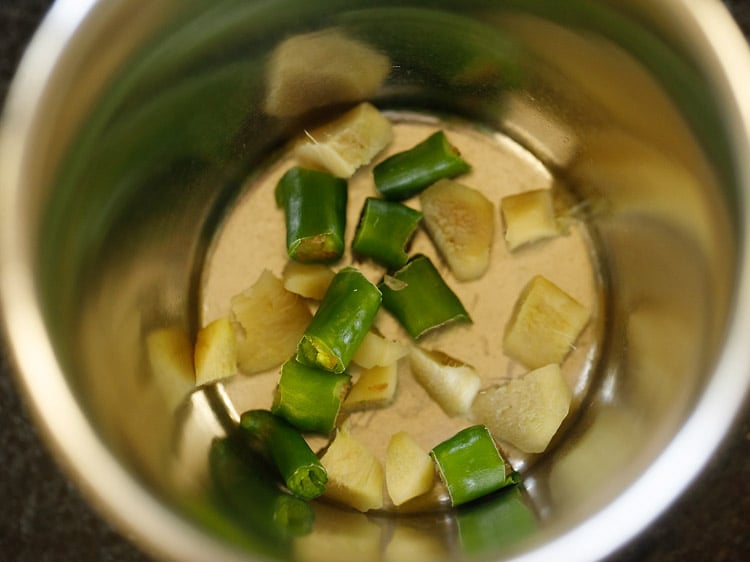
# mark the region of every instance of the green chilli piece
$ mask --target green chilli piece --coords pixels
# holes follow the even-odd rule
[[[382,298],[380,290],[353,267],[346,267],[338,272],[332,280],[315,314],[298,345],[296,359],[301,363],[335,373],[343,373],[369,330],[379,309]]]
[[[376,165],[373,171],[376,188],[386,199],[395,200],[402,200],[412,197],[440,179],[451,178],[466,172],[470,169],[469,164],[461,157],[459,152],[448,140],[444,131],[438,131],[409,150],[395,154]]]
[[[306,500],[314,499],[324,493],[328,479],[326,470],[298,430],[292,426],[284,419],[266,410],[252,410],[241,414],[240,429],[259,441],[263,450],[268,454],[281,475],[289,491],[294,495]]]
[[[350,387],[350,377],[345,374],[335,374],[313,367],[301,364],[293,359],[288,361],[282,366],[280,379],[276,389],[271,412],[283,418],[298,430],[328,434],[333,431],[342,401]]]
[[[347,195],[347,182],[328,173],[299,167],[294,167],[287,171],[277,184],[275,191],[276,205],[285,210],[286,224],[286,244],[289,257],[297,261],[307,263],[322,263],[334,261],[341,257],[345,248],[345,234]]]
[[[383,305],[402,325],[413,339],[417,339],[430,330],[452,322],[472,322],[470,316],[455,293],[450,289],[428,257],[420,254],[410,260],[405,266],[383,279],[378,286],[383,296]]]
[[[226,438],[214,439],[209,452],[209,462],[213,496],[226,513],[232,520],[251,533],[284,541],[308,534],[311,530],[315,514],[309,503],[282,491],[268,465],[251,451],[238,437],[234,435]]]
[[[483,425],[476,425],[464,429],[432,449],[430,453],[437,465],[440,476],[447,488],[453,506],[461,505],[486,495],[518,481],[516,473],[506,474],[505,461],[501,456],[487,427]]]
[[[360,219],[352,244],[354,252],[364,255],[389,268],[397,268],[403,266],[408,260],[406,247],[420,223],[422,216],[421,212],[394,201],[388,201],[370,196],[365,202]]]

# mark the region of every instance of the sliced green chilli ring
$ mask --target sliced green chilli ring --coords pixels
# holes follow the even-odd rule
[[[352,248],[355,253],[366,256],[389,268],[397,268],[402,266],[409,260],[406,248],[419,225],[422,218],[421,212],[397,202],[371,197],[366,200],[352,243]]]
[[[301,363],[335,373],[343,373],[372,325],[381,303],[382,298],[381,291],[359,271],[351,266],[338,271],[332,280],[313,318],[298,345],[296,359]]]
[[[330,434],[334,429],[343,399],[351,386],[350,377],[345,374],[336,374],[302,364],[292,358],[282,366],[280,379],[274,397],[271,412],[283,418],[300,431]]]
[[[391,275],[385,276],[378,286],[383,296],[383,305],[401,324],[413,339],[417,339],[429,331],[453,322],[472,322],[471,318],[458,297],[445,282],[428,257],[420,254],[411,259],[408,263]]]
[[[335,261],[341,257],[345,248],[344,236],[346,221],[346,210],[348,193],[347,182],[328,173],[299,167],[294,167],[285,173],[276,186],[275,196],[277,207],[284,209],[286,222],[286,238],[287,252],[290,258],[303,263],[325,263]]]
[[[284,419],[266,410],[251,410],[242,414],[239,426],[241,432],[246,433],[260,443],[266,455],[270,457],[283,479],[288,490],[296,496],[306,500],[314,499],[324,493],[327,481],[327,472],[299,431]]]
[[[487,427],[483,425],[476,425],[464,429],[433,448],[430,453],[436,463],[441,479],[446,486],[453,506],[458,506],[474,500],[517,482],[515,473],[507,474],[504,460],[500,454]]]
[[[451,178],[469,171],[470,166],[461,156],[458,150],[449,141],[443,130],[431,135],[426,139],[410,149],[393,155],[379,163],[373,170],[374,181],[377,190],[386,199],[399,201],[407,199],[419,193],[430,185],[443,178]]]

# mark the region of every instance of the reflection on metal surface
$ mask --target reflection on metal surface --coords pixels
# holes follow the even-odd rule
[[[379,91],[391,68],[388,58],[362,42],[348,37],[336,29],[328,29],[316,33],[295,35],[281,43],[275,48],[269,63],[266,80],[269,86],[263,108],[268,114],[278,117],[291,117],[303,114],[311,110],[349,102],[356,102],[369,99]]]
[[[512,547],[528,538],[536,529],[538,525],[537,517],[520,487],[514,486],[499,493],[487,501],[482,501],[460,510],[457,515],[458,532],[463,553],[470,556],[482,556]]]
[[[596,419],[588,428],[580,430],[582,434],[571,447],[564,447],[557,453],[551,466],[548,483],[550,498],[553,505],[565,506],[572,511],[582,513],[601,506],[593,505],[601,498],[612,497],[629,476],[623,468],[629,466],[630,460],[639,448],[645,427],[645,423],[625,407],[607,405],[602,408]],[[591,494],[592,489],[598,490],[596,495]]]
[[[555,116],[555,113],[534,103],[534,100],[520,94],[510,94],[505,101],[505,109],[501,127],[511,136],[532,152],[543,162],[563,170],[576,154],[579,142],[573,130]]]

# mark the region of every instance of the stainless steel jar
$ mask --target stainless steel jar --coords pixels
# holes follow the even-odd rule
[[[415,548],[419,559],[596,559],[610,552],[644,528],[695,479],[738,413],[750,385],[748,231],[750,180],[750,54],[719,2],[522,1],[409,3],[267,1],[175,2],[64,0],[56,4],[31,46],[8,100],[2,129],[2,307],[7,336],[18,366],[19,381],[52,448],[94,504],[154,555],[182,560],[287,558],[330,559],[326,544],[344,558],[381,559],[393,545]],[[273,52],[289,37],[310,33],[344,33],[389,59],[388,79],[363,93],[380,105],[455,115],[508,135],[526,148],[589,209],[587,216],[601,265],[603,337],[582,408],[554,449],[529,468],[526,482],[537,515],[533,531],[515,540],[482,541],[476,553],[467,550],[466,515],[440,511],[417,518],[357,514],[321,507],[303,550],[300,541],[249,533],[237,541],[216,525],[216,512],[194,489],[192,464],[205,462],[205,450],[195,445],[229,424],[220,389],[197,392],[176,416],[170,401],[176,390],[158,384],[148,363],[148,335],[161,326],[177,327],[189,340],[199,324],[202,274],[215,232],[241,191],[242,181],[303,122],[306,111],[365,95],[314,85],[301,96],[270,105],[266,71]],[[483,528],[500,518],[491,501],[472,512]]]

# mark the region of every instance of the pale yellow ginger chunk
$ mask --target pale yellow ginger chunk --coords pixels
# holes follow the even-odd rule
[[[420,200],[425,226],[435,244],[456,278],[461,281],[469,281],[477,279],[483,275],[489,266],[491,248],[494,235],[494,208],[491,202],[478,190],[448,179],[444,179],[437,182],[421,193]]]
[[[398,506],[431,490],[435,479],[435,467],[434,462],[428,453],[407,432],[403,431],[392,435],[386,451],[385,470],[386,483],[389,494],[394,505]]]
[[[347,427],[342,425],[334,439],[322,457],[321,462],[327,471],[328,481],[326,487],[325,496],[333,500],[363,512],[382,508],[383,502],[384,471],[379,461],[369,449],[351,435]]]
[[[388,339],[380,335],[373,332],[368,332],[353,357],[351,361],[364,368],[371,368],[377,366],[386,366],[395,363],[409,352],[409,347],[397,341]]]
[[[291,292],[306,298],[321,300],[325,294],[335,274],[335,272],[327,266],[322,264],[307,264],[290,260],[286,265],[282,273],[284,288]]]
[[[415,379],[426,391],[435,402],[450,416],[457,416],[467,413],[481,385],[481,378],[473,367],[453,358],[442,352],[434,350],[424,350],[414,345],[409,354],[409,359],[411,371]]]
[[[247,374],[258,373],[278,366],[295,354],[298,343],[312,318],[312,314],[302,299],[284,288],[282,281],[269,271],[265,269],[253,286],[231,299],[231,307],[234,318],[239,326],[237,341],[238,363],[240,371]]]
[[[174,410],[193,389],[195,382],[195,374],[193,364],[193,349],[188,334],[182,326],[175,325],[157,329],[150,332],[146,338],[146,346],[147,356],[155,384],[170,409]]]
[[[397,362],[384,366],[376,366],[362,371],[357,380],[352,387],[342,405],[342,409],[346,411],[353,411],[374,408],[380,408],[388,405],[393,401],[398,383],[398,373]]]
[[[321,168],[338,177],[349,178],[362,166],[370,163],[392,140],[392,129],[390,121],[370,103],[361,103],[338,118],[320,127],[310,130],[306,130],[296,143],[294,151],[301,164],[308,167]]]
[[[589,320],[590,313],[584,306],[556,285],[541,275],[537,275],[528,284],[520,295],[504,333],[503,346],[505,354],[530,369],[538,368],[551,363],[561,363],[573,348],[576,341]]]
[[[513,251],[526,244],[560,235],[560,230],[556,220],[551,189],[541,189],[516,194],[505,197],[501,200],[501,212],[503,216],[505,227],[505,239],[509,250]]]
[[[551,364],[531,371],[502,385],[482,390],[475,399],[472,410],[477,421],[487,426],[494,437],[526,453],[540,453],[544,451],[569,412],[572,394],[557,364]]]
[[[229,317],[223,317],[213,321],[198,331],[194,351],[195,378],[197,386],[237,374],[237,345],[234,327]]]
[[[313,109],[342,103],[362,101],[371,97],[378,91],[391,69],[389,58],[363,42],[349,37],[337,30],[329,29],[290,37],[276,47],[270,59],[267,75],[268,89],[265,104],[265,111],[272,116],[289,117],[301,115]]]

